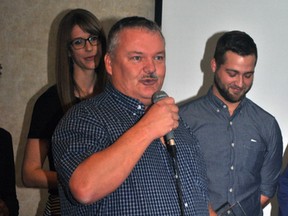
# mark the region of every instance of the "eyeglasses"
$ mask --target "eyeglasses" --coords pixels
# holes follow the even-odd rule
[[[70,44],[73,48],[77,50],[80,49],[84,48],[86,46],[86,42],[89,41],[89,43],[93,46],[94,46],[98,45],[99,41],[97,36],[90,36],[90,37],[86,39],[82,38],[77,38],[71,41]]]

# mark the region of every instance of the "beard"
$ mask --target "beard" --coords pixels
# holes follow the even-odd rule
[[[236,95],[229,92],[229,88],[234,87],[230,85],[227,87],[225,87],[225,86],[222,82],[217,73],[215,73],[214,79],[214,83],[218,91],[223,98],[227,101],[231,103],[237,103],[241,101],[246,95],[248,93],[252,86],[252,83],[247,89],[247,87],[245,84],[242,89],[243,89],[241,93]]]

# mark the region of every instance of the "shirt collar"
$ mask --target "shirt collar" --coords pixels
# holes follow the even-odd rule
[[[134,113],[136,112],[139,113],[144,113],[145,111],[145,107],[143,103],[142,103],[138,100],[123,94],[114,87],[111,82],[108,82],[108,83],[105,90],[108,94],[112,96],[113,100],[118,104],[125,109],[130,111]]]
[[[223,109],[227,109],[227,105],[221,100],[216,96],[213,94],[212,87],[211,87],[208,92],[207,97],[208,95],[209,100],[214,108],[217,110]],[[240,103],[234,112],[235,113],[242,109],[242,108],[245,104],[247,100],[246,96],[245,96]]]

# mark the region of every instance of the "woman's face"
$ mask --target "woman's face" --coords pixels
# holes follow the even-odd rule
[[[71,35],[71,41],[74,41],[74,43],[79,44],[82,40],[82,44],[84,38],[84,47],[82,48],[77,47],[77,48],[71,45],[71,57],[73,58],[74,66],[74,70],[83,70],[81,71],[93,70],[93,71],[98,67],[102,54],[101,44],[97,39],[96,43],[94,39],[89,37],[93,36],[88,33],[83,31],[78,25],[75,25],[72,30]],[[90,40],[86,39],[90,38]]]

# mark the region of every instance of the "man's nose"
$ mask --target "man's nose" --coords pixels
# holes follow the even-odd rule
[[[144,68],[144,72],[148,73],[152,73],[156,71],[156,69],[154,59],[150,59],[146,61],[145,64]]]
[[[238,87],[243,87],[243,83],[244,81],[243,77],[239,75],[239,77],[238,75],[235,82]]]

